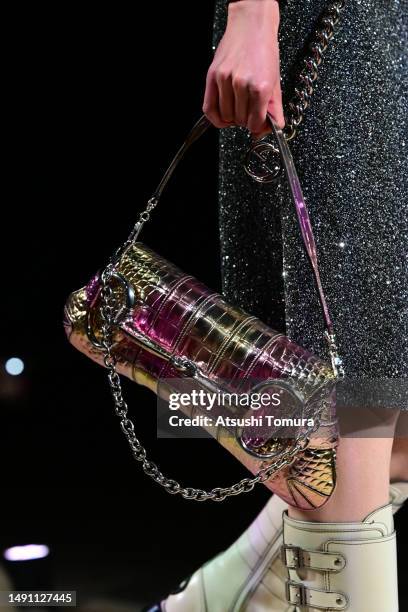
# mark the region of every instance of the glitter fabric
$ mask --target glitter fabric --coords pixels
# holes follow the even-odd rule
[[[289,142],[309,210],[316,239],[322,278],[347,376],[362,379],[386,378],[406,381],[408,370],[408,223],[407,216],[408,174],[407,159],[408,73],[407,60],[408,30],[408,0],[354,0],[346,2],[340,25],[323,58],[309,108],[295,138]],[[243,171],[242,160],[250,141],[249,131],[233,126],[219,131],[219,212],[223,291],[226,297],[277,329],[285,329],[290,338],[320,355],[327,356],[322,317],[310,267],[302,243],[294,209],[285,180],[265,185],[257,184]],[[282,86],[284,109],[291,98],[308,41],[328,0],[282,0],[279,36]],[[214,51],[225,29],[227,13],[224,0],[217,0],[215,9],[213,44]],[[408,409],[406,401],[402,399],[398,407]]]

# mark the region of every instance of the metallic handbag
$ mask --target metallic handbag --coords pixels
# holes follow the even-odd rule
[[[257,483],[263,483],[291,505],[305,510],[322,506],[334,491],[336,480],[335,462],[338,433],[335,405],[336,383],[344,374],[326,301],[320,278],[314,238],[307,209],[287,140],[293,137],[304,111],[297,106],[292,112],[289,135],[276,127],[269,112],[268,117],[278,148],[263,139],[253,144],[247,155],[246,172],[262,183],[277,177],[268,173],[257,175],[251,165],[251,153],[261,157],[267,148],[277,151],[283,164],[295,207],[305,248],[311,263],[325,323],[325,333],[331,360],[330,364],[253,317],[155,253],[138,240],[142,227],[147,222],[176,166],[190,145],[211,125],[204,115],[200,118],[175,156],[128,238],[103,270],[96,273],[87,285],[69,296],[64,312],[64,327],[70,342],[91,359],[106,367],[116,413],[133,455],[148,475],[172,494],[179,494],[188,499],[221,501],[230,496],[251,491]],[[208,426],[208,431],[255,475],[233,485],[206,490],[183,486],[165,476],[147,456],[146,451],[136,436],[133,422],[128,415],[128,407],[122,393],[120,374],[146,386],[165,399],[183,384],[214,392],[251,396],[255,392],[280,390],[282,414],[301,414],[303,421],[296,429],[297,435],[288,435],[285,427],[264,428],[260,433],[250,426]],[[191,417],[201,411],[196,406],[188,405],[181,409]],[[231,415],[242,416],[243,412],[234,404],[227,408]],[[337,10],[343,4],[339,1],[333,4]]]
[[[64,321],[67,335],[73,345],[99,364],[106,365],[116,412],[135,458],[142,463],[144,471],[169,491],[196,500],[217,500],[251,490],[256,483],[262,482],[292,505],[304,508],[319,508],[328,498],[335,487],[335,451],[338,438],[335,411],[335,382],[343,375],[333,329],[319,275],[315,244],[309,217],[289,148],[283,135],[268,114],[286,172],[297,213],[304,244],[312,265],[326,326],[325,334],[331,355],[331,366],[240,308],[227,303],[222,297],[156,254],[138,240],[141,229],[148,220],[178,162],[188,148],[210,124],[205,115],[200,118],[177,154],[125,243],[117,251],[106,268],[91,279],[87,286],[71,294],[66,305]],[[312,425],[297,428],[299,435],[288,438],[276,435],[259,439],[244,427],[231,436],[221,426],[211,433],[257,476],[232,486],[215,489],[209,492],[182,486],[164,476],[146,456],[146,452],[136,437],[122,394],[119,373],[151,389],[162,397],[167,397],[179,379],[195,381],[200,388],[232,393],[258,392],[260,381],[263,389],[285,389],[285,400],[292,411],[294,398],[300,403],[302,415],[315,419]],[[192,415],[192,408],[188,405],[187,413]]]

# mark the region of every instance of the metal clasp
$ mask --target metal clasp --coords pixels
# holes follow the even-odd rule
[[[302,550],[296,546],[282,544],[280,552],[281,559],[284,565],[289,569],[297,569],[302,566],[301,561],[301,556]],[[293,556],[292,557],[292,561],[289,565],[287,557],[287,551],[291,551]]]
[[[343,366],[343,362],[338,352],[337,341],[334,333],[329,333],[328,330],[325,330],[324,335],[329,347],[329,351],[331,359],[331,363],[334,373],[337,378],[341,379],[345,377],[345,372]]]
[[[182,356],[173,355],[169,360],[172,365],[179,371],[184,374],[188,374],[193,377],[197,371],[197,367],[195,363],[186,357]]]
[[[288,603],[295,606],[305,606],[308,604],[307,599],[307,589],[303,584],[288,580],[285,584],[286,598]],[[292,600],[291,596],[294,589],[295,591],[295,600]]]
[[[122,274],[121,274],[115,270],[111,273],[110,278],[116,279],[123,287],[125,294],[125,303],[120,306],[112,319],[113,324],[118,325],[134,307],[136,303],[136,295],[133,287]],[[93,312],[93,308],[88,308],[86,326],[86,332],[89,340],[96,349],[103,349],[104,345],[95,335],[91,319]]]

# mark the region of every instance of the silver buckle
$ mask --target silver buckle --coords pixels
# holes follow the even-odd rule
[[[283,544],[281,547],[281,559],[284,565],[289,569],[297,569],[302,567],[301,562],[301,557],[302,549],[296,546]],[[293,564],[289,565],[286,554],[288,549],[289,550],[293,551]]]
[[[307,590],[305,586],[301,583],[297,583],[293,581],[288,580],[285,584],[286,596],[287,602],[292,605],[297,606],[306,606],[308,602],[306,596]],[[297,591],[295,597],[296,601],[291,600],[291,589],[296,589]]]

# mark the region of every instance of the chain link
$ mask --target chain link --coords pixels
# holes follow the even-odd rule
[[[318,429],[320,422],[319,417],[325,406],[323,401],[313,427],[306,428],[298,437],[293,447],[283,453],[280,459],[261,468],[253,478],[245,478],[228,487],[217,487],[209,491],[190,487],[184,487],[178,482],[163,475],[156,464],[147,458],[147,452],[136,436],[134,422],[128,417],[128,406],[124,398],[120,377],[116,370],[117,359],[113,351],[113,328],[115,304],[114,294],[110,281],[115,270],[113,261],[116,257],[116,253],[101,275],[101,292],[102,342],[104,354],[104,364],[107,369],[109,384],[114,403],[115,412],[119,419],[121,429],[127,440],[135,460],[141,463],[143,471],[170,494],[178,494],[187,499],[198,501],[222,501],[228,497],[250,492],[256,484],[266,482],[275,473],[291,463],[298,452],[304,448],[307,438]]]
[[[304,66],[299,76],[299,81],[295,89],[295,93],[288,105],[289,109],[285,121],[285,125],[283,132],[285,137],[288,141],[294,138],[297,132],[298,127],[302,121],[305,112],[310,103],[311,97],[313,93],[313,84],[318,76],[318,67],[322,60],[323,55],[340,21],[341,13],[345,6],[345,0],[336,0],[329,5],[320,18],[319,25],[316,31],[314,40],[310,43],[309,48],[311,52],[308,56],[303,59]]]

